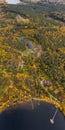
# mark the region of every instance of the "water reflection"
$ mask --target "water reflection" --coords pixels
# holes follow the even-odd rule
[[[65,130],[65,121],[64,117],[60,111],[58,111],[55,119],[55,123],[52,125],[50,122],[50,117],[52,117],[54,112],[55,112],[56,109],[55,106],[45,103],[40,103],[40,105],[37,105],[33,110],[31,106],[29,107],[30,106],[20,107],[20,106],[15,109],[15,108],[10,109],[4,112],[0,115],[0,130]]]

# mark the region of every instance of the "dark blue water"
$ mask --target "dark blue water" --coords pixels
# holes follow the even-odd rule
[[[41,103],[38,107],[38,104],[34,109],[33,111],[31,108],[25,107],[27,108],[23,107],[12,108],[3,112],[0,116],[0,130],[65,130],[65,121],[64,117],[60,111],[59,110],[55,118],[55,123],[52,125],[50,122],[50,118],[52,118],[54,113],[56,109],[55,106],[54,106],[50,104],[45,103]]]

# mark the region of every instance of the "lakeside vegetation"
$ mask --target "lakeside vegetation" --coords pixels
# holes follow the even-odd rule
[[[25,98],[25,100],[36,97],[45,99],[46,97],[50,99],[50,94],[58,100],[56,101],[52,98],[53,101],[58,102],[61,104],[62,111],[63,111],[65,115],[65,5],[54,5],[54,3],[43,4],[39,3],[33,4],[29,3],[31,4],[23,5],[0,5],[0,56],[0,110],[1,110],[6,107],[20,101],[21,103]],[[45,89],[44,90],[41,84],[41,81],[43,81],[43,85]]]

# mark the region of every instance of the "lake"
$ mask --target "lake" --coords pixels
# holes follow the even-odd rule
[[[48,103],[41,102],[39,105],[37,104],[33,106],[35,106],[33,110],[30,103],[27,105],[22,105],[24,106],[19,105],[16,107],[12,107],[6,110],[0,114],[0,130],[65,130],[65,120],[63,115],[58,109],[58,111],[55,117],[55,123],[53,124],[50,123],[50,118],[52,118],[57,108],[55,106]],[[33,103],[35,104],[35,102]]]
[[[19,0],[7,0],[5,1],[9,3],[7,4],[16,4],[20,2]]]

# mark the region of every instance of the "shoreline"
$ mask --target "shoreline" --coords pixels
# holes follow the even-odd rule
[[[39,104],[38,103],[40,104],[42,102],[42,103],[47,103],[53,105],[59,108],[58,108],[60,112],[62,112],[63,116],[65,117],[65,115],[64,112],[62,110],[61,104],[56,101],[54,101],[53,98],[52,101],[50,101],[50,98],[46,97],[45,98],[43,97],[43,98],[36,98],[34,97],[34,98],[31,98],[31,99],[29,98],[28,99],[25,99],[21,101],[17,101],[15,103],[10,104],[8,103],[5,108],[5,106],[0,110],[0,113],[1,113],[8,110],[15,109],[20,107],[20,108],[27,108],[28,107],[28,109],[31,109],[33,104],[34,104],[34,107]],[[36,102],[34,103],[34,102]],[[33,104],[32,104],[33,103]],[[34,108],[33,109],[34,109]]]

